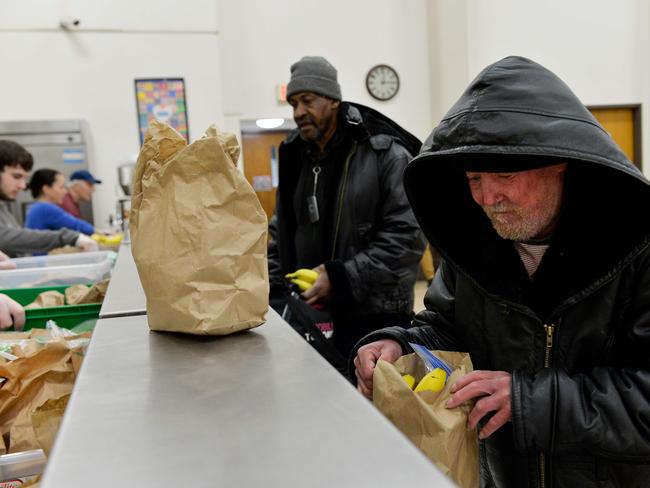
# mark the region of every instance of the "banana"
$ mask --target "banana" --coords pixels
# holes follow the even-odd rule
[[[285,275],[285,278],[292,280],[295,279],[301,280],[308,283],[313,284],[319,276],[319,273],[315,271],[310,269],[306,269],[302,268],[295,271],[295,272]]]
[[[436,392],[440,391],[444,388],[446,381],[447,377],[446,373],[443,369],[439,368],[435,368],[434,370],[425,375],[415,388],[415,392],[423,391],[428,390]]]
[[[313,284],[297,278],[295,278],[290,280],[293,284],[297,285],[300,289],[300,290],[305,291],[312,287],[314,285]]]
[[[408,374],[404,374],[406,375],[402,375],[403,380],[404,380],[411,390],[413,388],[415,384],[415,379],[412,375]]]
[[[111,235],[94,234],[90,237],[94,240],[99,244],[108,246],[120,244],[123,239],[124,235],[123,233],[117,233],[119,234]]]

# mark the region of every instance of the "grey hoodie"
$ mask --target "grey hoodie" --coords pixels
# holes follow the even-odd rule
[[[22,228],[18,223],[9,208],[7,202],[0,202],[0,250],[13,257],[23,254],[40,253],[45,253],[53,249],[67,245],[74,245],[80,233],[66,229],[54,231],[44,230],[31,230]]]

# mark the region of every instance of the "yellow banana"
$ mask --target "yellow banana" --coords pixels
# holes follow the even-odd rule
[[[312,284],[315,282],[319,275],[319,273],[315,271],[310,269],[306,269],[302,268],[295,271],[284,276],[290,280],[297,279]]]
[[[313,286],[313,284],[297,278],[295,278],[290,280],[293,284],[297,285],[302,291],[306,291],[307,290]]]
[[[434,370],[425,375],[415,388],[415,392],[423,391],[428,390],[436,392],[440,391],[444,388],[446,381],[447,377],[446,373],[443,369],[439,368],[435,368]]]
[[[110,246],[111,245],[116,245],[120,243],[123,239],[124,235],[122,232],[117,234],[108,236],[100,234],[94,234],[91,236],[93,240],[95,240],[98,244]]]
[[[408,374],[404,374],[406,375],[402,375],[403,380],[404,380],[411,390],[413,388],[415,384],[415,379],[412,375]]]

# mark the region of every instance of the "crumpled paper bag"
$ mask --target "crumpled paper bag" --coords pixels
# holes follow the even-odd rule
[[[7,357],[0,358],[0,435],[2,439],[0,443],[0,454],[16,452],[33,449],[48,449],[41,442],[53,437],[61,415],[62,398],[70,394],[90,339],[90,333],[74,334],[64,329],[55,327],[47,329],[35,329],[25,332],[0,332],[0,349]],[[45,405],[49,400],[55,403],[49,407]],[[13,361],[7,358],[15,355]]]
[[[36,438],[38,442],[48,458],[49,456],[58,432],[70,395],[68,394],[61,397],[49,400],[35,410],[31,416],[31,421]]]
[[[33,302],[29,304],[24,307],[26,309],[30,309],[45,308],[61,306],[65,304],[65,296],[61,293],[55,290],[51,290],[40,293]]]
[[[188,145],[182,136],[165,124],[152,121],[139,156],[134,177],[130,218],[131,248],[147,301],[147,316],[150,329],[198,334],[223,335],[258,326],[263,323],[268,308],[267,227],[266,216],[252,188],[236,167],[239,147],[234,135],[221,133],[212,125],[202,138]]]
[[[0,389],[0,428],[10,453],[40,448],[34,432],[31,420],[32,413],[49,399],[55,399],[71,393],[75,378],[71,362],[71,347],[67,341],[59,340],[50,343],[30,356],[22,357],[0,365],[0,377],[6,378]]]
[[[479,488],[478,438],[476,430],[467,431],[467,419],[472,406],[467,404],[451,409],[444,407],[451,396],[450,388],[459,377],[471,372],[473,368],[469,354],[465,353],[444,351],[432,351],[436,356],[446,362],[453,370],[443,390],[439,392],[425,391],[415,393],[403,380],[402,375],[407,374],[414,376],[417,384],[427,372],[421,359],[415,354],[404,355],[393,364],[379,359],[373,375],[373,404],[435,464],[461,488]]]
[[[50,250],[47,254],[50,255],[73,254],[82,252],[84,251],[80,248],[74,246],[68,245],[61,247]]]
[[[81,304],[102,303],[108,287],[109,279],[104,280],[94,284],[90,287],[81,284],[68,287],[65,291],[65,297],[67,304],[72,305]]]

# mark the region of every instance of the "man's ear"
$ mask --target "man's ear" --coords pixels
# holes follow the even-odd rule
[[[337,110],[341,102],[339,101],[341,100],[333,100],[332,107],[333,108]]]

